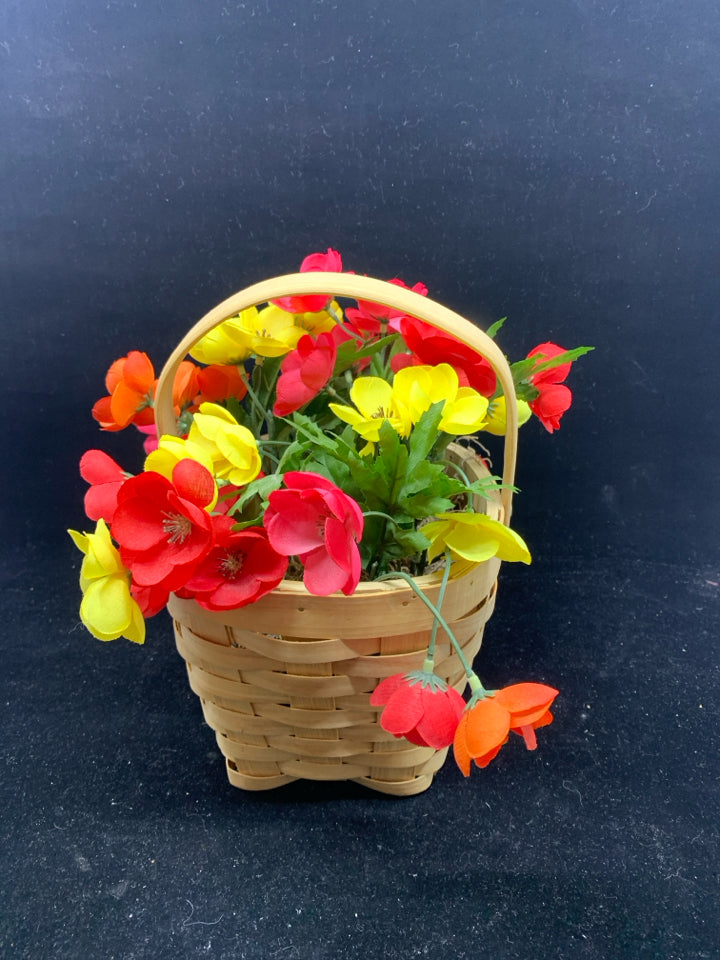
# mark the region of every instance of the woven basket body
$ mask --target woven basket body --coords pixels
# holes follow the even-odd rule
[[[418,747],[381,729],[379,708],[370,706],[370,694],[384,677],[422,667],[433,624],[433,615],[405,581],[361,582],[353,595],[313,596],[301,582],[286,581],[255,603],[234,611],[214,612],[203,609],[195,601],[171,597],[167,607],[173,619],[177,649],[186,662],[191,687],[200,699],[206,722],[215,730],[231,784],[246,790],[271,789],[300,778],[315,780],[353,780],[390,795],[413,795],[428,788],[448,751]],[[424,319],[468,342],[485,336],[468,322],[412,292],[368,278],[316,273],[317,290],[306,273],[260,284],[220,305],[193,329],[172,355],[161,375],[155,406],[159,433],[175,433],[171,394],[174,370],[196,340],[223,319],[250,305],[284,295],[327,291],[385,303]],[[449,581],[441,610],[470,663],[480,648],[484,626],[494,609],[499,562],[494,558]],[[488,501],[476,499],[475,508],[508,523],[515,452],[516,420],[513,391],[509,408],[503,480],[507,485]],[[436,673],[462,692],[466,675],[443,630],[439,629],[435,659]],[[485,464],[469,450],[452,444],[448,453],[472,479],[489,476]],[[486,350],[508,396],[513,384],[505,360],[490,340]],[[418,584],[433,603],[437,601],[442,576],[437,573],[418,578]],[[436,311],[457,319],[458,324],[437,321]]]

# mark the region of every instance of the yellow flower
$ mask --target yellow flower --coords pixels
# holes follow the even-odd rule
[[[253,351],[251,330],[252,332],[258,313],[257,308],[253,306],[228,319],[204,336],[190,351],[190,355],[201,363],[238,364],[251,356]]]
[[[332,301],[324,310],[316,312],[309,312],[292,315],[294,325],[300,328],[303,333],[308,333],[317,336],[321,333],[326,332],[331,332],[337,324],[335,318],[327,311],[332,310],[335,316],[342,319],[342,310],[337,301]]]
[[[217,404],[205,402],[201,405],[193,420],[187,440],[187,446],[200,447],[211,460],[211,471],[215,477],[225,480],[237,486],[245,485],[257,477],[261,467],[261,460],[256,441],[251,431],[238,423],[229,411]]]
[[[75,544],[84,554],[80,578],[83,597],[80,609],[81,620],[92,635],[101,640],[111,640],[123,636],[136,643],[143,643],[145,639],[145,622],[139,606],[130,593],[130,574],[123,565],[118,552],[113,544],[105,520],[99,519],[94,533],[82,533],[72,530],[68,531]]]
[[[400,436],[407,436],[411,428],[410,415],[406,408],[399,403],[390,384],[379,377],[359,377],[354,382],[349,394],[357,409],[346,405],[330,403],[330,409],[343,421],[350,424],[357,433],[372,443],[379,441],[379,432],[383,422],[388,421]]]
[[[506,402],[504,396],[499,396],[490,401],[488,409],[488,418],[482,429],[494,435],[501,436],[505,435],[507,426],[506,419]],[[527,402],[522,400],[518,400],[518,426],[522,425],[530,419],[532,412]]]
[[[483,426],[488,407],[488,400],[471,387],[460,387],[457,373],[452,366],[446,363],[435,365],[409,366],[398,371],[393,381],[393,393],[398,402],[408,409],[413,423],[418,422],[423,414],[434,404],[444,401],[443,413],[439,426],[441,431],[452,434],[474,433]]]
[[[283,356],[293,350],[305,331],[294,323],[294,316],[271,303],[256,312],[254,317],[243,318],[241,322],[248,339],[252,353],[262,357],[278,357]]]
[[[159,441],[158,447],[147,456],[144,465],[144,470],[159,473],[167,479],[172,481],[173,470],[179,461],[185,459],[191,459],[196,461],[206,468],[212,475],[215,469],[212,457],[204,445],[189,439],[180,438],[170,435],[163,435]],[[207,505],[205,509],[211,512],[216,503],[218,495],[217,484],[215,484],[215,492],[213,498]]]
[[[421,527],[422,532],[431,542],[428,552],[428,561],[432,560],[448,548],[453,556],[475,565],[496,556],[501,560],[531,563],[531,557],[527,546],[522,538],[508,527],[484,514],[469,512],[448,512],[437,514],[439,518]]]

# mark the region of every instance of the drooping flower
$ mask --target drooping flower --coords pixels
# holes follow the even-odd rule
[[[212,520],[214,532],[214,545],[197,567],[185,587],[201,606],[211,610],[224,610],[242,607],[257,600],[274,589],[283,578],[288,566],[288,557],[280,554],[269,544],[267,532],[264,528],[250,527],[237,531],[233,530],[234,522],[230,517],[214,516]]]
[[[396,372],[393,383],[393,397],[409,414],[413,424],[418,422],[423,414],[435,403],[444,402],[439,428],[444,432],[457,435],[476,432],[484,424],[488,406],[487,399],[471,387],[460,387],[457,372],[450,364],[443,363],[434,365],[411,366]]]
[[[560,428],[560,419],[572,404],[572,394],[569,388],[563,383],[570,371],[573,362],[567,362],[554,367],[531,374],[528,379],[539,392],[538,396],[529,402],[530,408],[547,430],[551,433]],[[528,357],[538,357],[538,363],[550,360],[566,351],[550,341],[539,345],[529,352]]]
[[[187,447],[198,447],[203,449],[212,462],[212,472],[218,478],[239,486],[249,483],[258,476],[261,466],[261,460],[256,440],[251,431],[238,423],[229,411],[217,404],[203,403],[195,414],[187,439]]]
[[[486,421],[482,428],[485,431],[497,436],[504,436],[507,428],[507,422],[506,399],[501,395],[492,399],[489,403]],[[517,400],[518,414],[518,427],[522,425],[530,419],[532,412],[528,403],[523,400]]]
[[[277,552],[287,556],[297,555],[304,568],[303,580],[309,592],[324,597],[339,590],[348,595],[353,593],[359,581],[361,570],[361,561],[357,544],[362,536],[364,519],[359,504],[330,481],[316,473],[295,471],[284,474],[284,488],[269,494],[269,506],[263,519],[270,543]]]
[[[111,640],[123,636],[136,643],[143,643],[145,638],[145,623],[140,607],[130,594],[130,575],[112,541],[105,521],[99,518],[94,533],[82,533],[72,530],[68,531],[76,546],[85,555],[81,566],[80,581],[83,597],[80,608],[81,620],[92,635],[101,640]]]
[[[291,314],[315,313],[324,309],[332,298],[329,294],[319,294],[317,295],[293,296],[279,298],[272,302]],[[308,255],[302,262],[299,272],[342,272],[342,259],[340,254],[329,247],[326,253],[319,252]]]
[[[429,562],[449,548],[454,560],[457,556],[473,564],[479,563],[496,556],[501,560],[523,562],[529,564],[531,560],[530,553],[523,539],[514,531],[499,521],[480,513],[463,511],[437,513],[437,518],[422,527],[422,533],[431,541],[427,553]]]
[[[117,431],[125,428],[132,422],[142,426],[153,422],[153,412],[152,405],[157,382],[155,378],[153,365],[146,353],[138,351],[130,351],[127,356],[118,359],[109,368],[105,382],[109,394],[96,402],[92,409],[92,415],[99,422],[102,429],[110,431]]]
[[[331,378],[334,368],[337,355],[337,350],[332,334],[322,333],[315,339],[308,335],[302,337],[295,350],[288,354],[282,362],[281,371],[276,390],[277,399],[272,412],[277,416],[286,416],[297,410],[316,396]]]
[[[173,470],[172,481],[156,472],[145,472],[129,479],[120,489],[113,524],[113,535],[119,544],[120,557],[127,568],[131,570],[134,582],[143,587],[162,587],[171,592],[183,586],[212,545],[213,532],[209,513],[205,509],[214,496],[215,486],[212,475],[195,460],[187,459],[178,462]]]
[[[386,705],[380,717],[381,727],[397,737],[404,737],[413,744],[441,749],[450,745],[453,741],[456,729],[466,703],[458,692],[435,674],[421,670],[403,674],[396,674],[381,681],[371,696],[370,703],[375,706]]]
[[[79,465],[81,477],[91,485],[84,497],[85,512],[89,519],[96,521],[102,519],[111,525],[117,502],[118,491],[130,474],[126,473],[117,462],[101,450],[89,450],[81,457]]]
[[[347,325],[352,329],[365,337],[384,335],[392,321],[396,329],[401,325],[403,321],[410,318],[402,311],[369,301],[359,300],[357,308],[346,308],[345,315]],[[395,278],[387,282],[406,289],[411,289],[423,296],[427,296],[428,291],[426,286],[419,281],[411,288],[400,279]]]
[[[465,777],[469,776],[472,759],[481,768],[487,766],[507,741],[510,729],[523,736],[527,749],[534,750],[537,745],[534,729],[551,723],[553,718],[549,708],[559,691],[545,685],[534,683],[521,683],[504,688],[491,695],[470,703],[460,719],[454,738],[454,756]]]
[[[409,412],[399,401],[390,383],[378,377],[357,377],[350,390],[350,397],[356,408],[342,404],[330,403],[329,407],[342,421],[349,423],[358,434],[370,442],[378,442],[379,432],[384,421],[388,421],[400,436],[407,436],[411,428],[411,420]]]
[[[390,322],[390,327],[401,334],[411,354],[396,354],[391,361],[394,372],[409,365],[449,363],[456,371],[462,386],[470,386],[484,396],[491,397],[496,390],[496,376],[489,362],[461,340],[436,328],[429,324],[416,318],[404,317]]]

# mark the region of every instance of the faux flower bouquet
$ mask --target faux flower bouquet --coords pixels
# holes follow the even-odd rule
[[[212,611],[234,610],[257,602],[286,579],[302,580],[310,595],[353,594],[361,580],[405,579],[434,614],[434,627],[422,669],[385,678],[370,696],[384,729],[417,745],[441,749],[452,743],[459,767],[468,776],[472,760],[485,767],[515,730],[535,749],[535,729],[552,721],[550,706],[558,691],[542,684],[520,683],[495,691],[484,689],[441,613],[447,580],[490,558],[530,563],[530,552],[520,536],[481,508],[498,489],[499,479],[471,480],[447,451],[452,442],[483,449],[477,437],[506,433],[506,398],[491,365],[463,342],[406,313],[366,301],[339,302],[328,293],[282,298],[231,316],[196,343],[174,378],[173,403],[179,436],[155,434],[154,401],[157,382],[150,358],[136,350],[112,363],[106,378],[107,393],[91,411],[105,432],[134,426],[145,435],[145,469],[132,476],[100,449],[85,452],[79,467],[88,485],[84,509],[96,528],[88,533],[69,532],[82,553],[80,618],[93,635],[106,641],[122,636],[142,644],[146,619],[164,608],[172,592]],[[520,424],[535,416],[551,434],[572,402],[565,382],[573,362],[590,348],[566,349],[544,342],[511,367]],[[469,703],[433,671],[436,637],[441,626],[463,663],[470,692]],[[307,256],[300,270],[342,273],[341,255],[332,250]],[[444,570],[436,604],[421,591],[415,579],[433,567]],[[418,298],[428,293],[420,282],[412,288]],[[494,337],[502,320],[487,332]]]

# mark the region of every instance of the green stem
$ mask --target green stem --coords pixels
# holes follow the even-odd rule
[[[469,683],[473,689],[473,677],[478,685],[480,682],[464,654],[454,634],[437,607],[417,585],[412,577],[403,571],[395,571],[378,577],[377,581],[400,578],[406,581],[421,600],[433,614],[438,624],[443,627],[455,650],[462,665]]]
[[[240,375],[246,386],[252,404],[261,419],[257,427],[261,430],[263,422],[269,423],[271,418],[265,408],[260,401],[250,381],[251,379],[244,370]]]
[[[345,325],[335,311],[329,302],[325,309],[325,310],[342,330],[354,339],[364,345],[366,343],[361,336]]]
[[[441,585],[438,596],[437,608],[438,612],[442,607],[449,578],[451,566],[451,559],[449,554],[446,550],[446,561]],[[434,656],[436,643],[437,633],[439,625],[437,618],[434,619],[431,636],[428,648],[427,659],[434,661]]]

